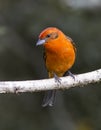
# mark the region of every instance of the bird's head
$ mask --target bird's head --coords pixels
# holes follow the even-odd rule
[[[39,40],[37,41],[36,45],[44,45],[48,43],[50,43],[59,38],[59,34],[62,33],[60,30],[54,27],[49,27],[47,28],[41,32],[39,36]]]

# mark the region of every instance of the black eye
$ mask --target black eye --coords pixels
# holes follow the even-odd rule
[[[51,35],[49,34],[45,37],[49,38]]]

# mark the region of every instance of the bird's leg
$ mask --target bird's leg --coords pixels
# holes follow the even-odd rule
[[[69,77],[70,75],[75,81],[75,77],[69,70],[68,72]]]
[[[63,76],[67,76],[65,75],[71,76],[75,81],[75,77],[74,74],[72,74],[69,70],[66,72],[65,73]]]
[[[55,82],[56,82],[60,84],[61,84],[61,78],[56,75],[57,74],[53,73],[54,75]]]

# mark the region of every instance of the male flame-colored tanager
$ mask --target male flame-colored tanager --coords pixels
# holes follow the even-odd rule
[[[40,33],[39,38],[39,39],[36,45],[43,45],[44,47],[44,58],[46,67],[48,72],[49,78],[50,78],[54,77],[57,82],[61,83],[61,81],[60,77],[64,76],[66,73],[67,72],[74,78],[73,74],[69,71],[73,64],[74,64],[76,55],[76,48],[74,43],[71,38],[65,35],[62,31],[57,28],[53,27],[48,27]],[[56,92],[56,90],[51,90],[47,91],[43,100],[43,104],[42,105],[43,107],[48,106],[53,106]]]

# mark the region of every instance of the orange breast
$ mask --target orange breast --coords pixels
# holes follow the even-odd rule
[[[71,68],[74,63],[75,59],[75,52],[73,46],[70,41],[64,41],[66,40],[62,41],[63,43],[56,42],[54,43],[50,43],[52,44],[48,43],[46,44],[45,47],[46,61],[46,65],[47,69],[50,73],[54,72],[57,76],[63,76],[63,74]]]

